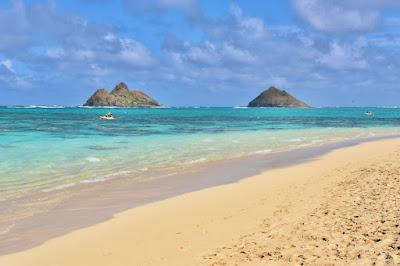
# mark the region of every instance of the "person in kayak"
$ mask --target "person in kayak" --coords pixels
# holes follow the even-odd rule
[[[112,113],[110,112],[108,112],[108,113],[104,115],[99,117],[101,120],[114,120],[116,119]]]

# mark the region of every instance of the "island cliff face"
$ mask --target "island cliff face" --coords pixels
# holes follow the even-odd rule
[[[280,90],[274,87],[270,87],[270,88],[261,93],[261,94],[251,101],[248,105],[248,107],[309,107],[308,105],[292,96],[284,90]]]
[[[107,106],[130,107],[143,107],[160,106],[160,104],[149,96],[141,91],[135,90],[129,90],[125,83],[121,82],[110,92],[105,89],[98,89],[86,102],[83,106]]]

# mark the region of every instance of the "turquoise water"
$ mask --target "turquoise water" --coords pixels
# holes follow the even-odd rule
[[[5,108],[0,108],[0,199],[5,200],[27,195],[61,190],[81,184],[90,184],[121,177],[136,179],[159,177],[214,160],[232,158],[254,154],[261,154],[316,145],[353,138],[393,134],[400,133],[400,108],[317,108],[303,109],[281,108],[170,108],[149,109],[97,108]],[[97,117],[111,110],[118,119],[114,121],[100,121]],[[365,111],[373,111],[375,116],[364,116]]]

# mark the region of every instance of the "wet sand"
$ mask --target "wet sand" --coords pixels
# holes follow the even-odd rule
[[[367,264],[378,263],[399,264],[400,248],[400,139],[391,139],[366,143],[336,150],[300,164],[274,169],[234,183],[200,190],[125,211],[116,215],[113,219],[57,237],[29,250],[0,257],[0,265],[197,265],[288,264]]]
[[[146,178],[138,179],[133,176],[125,178],[121,177],[104,182],[77,185],[71,188],[1,202],[6,208],[0,208],[0,256],[25,250],[39,245],[50,239],[57,237],[78,229],[86,227],[111,219],[115,213],[119,213],[128,209],[210,187],[236,182],[241,179],[256,175],[268,170],[285,167],[308,161],[335,149],[351,146],[364,142],[395,137],[391,135],[348,140],[311,147],[300,148],[288,151],[283,151],[210,162],[192,166],[167,176],[157,177],[160,173],[152,173]]]

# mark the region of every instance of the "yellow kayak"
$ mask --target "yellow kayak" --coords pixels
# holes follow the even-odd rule
[[[117,119],[113,116],[100,116],[100,118],[99,116],[100,120],[113,120]]]

